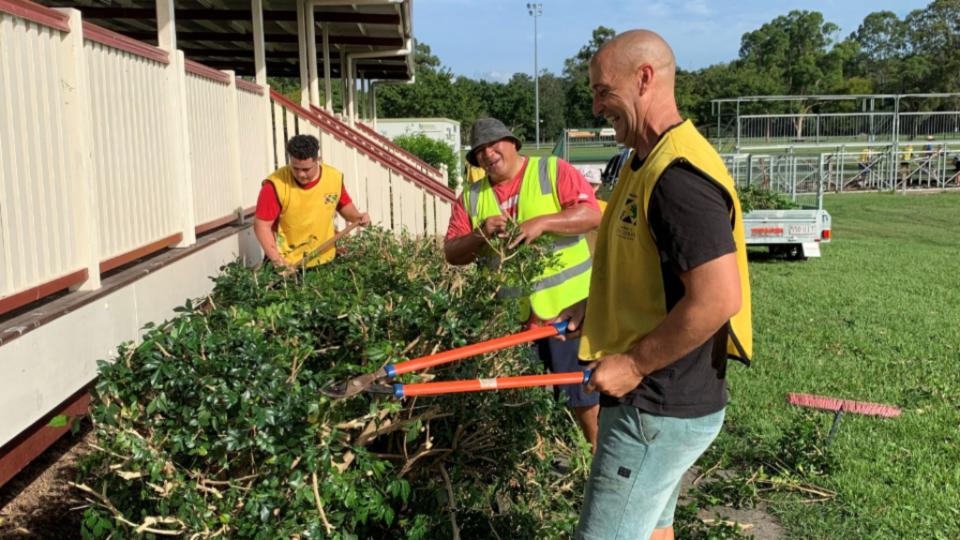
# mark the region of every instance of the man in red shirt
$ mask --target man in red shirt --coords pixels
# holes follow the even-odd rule
[[[302,263],[308,267],[326,263],[334,258],[336,250],[332,247],[321,253],[312,253],[323,243],[334,236],[333,220],[336,212],[348,221],[366,225],[370,223],[369,215],[361,212],[354,206],[345,188],[342,172],[320,161],[319,142],[314,136],[301,134],[291,138],[286,145],[289,164],[272,173],[262,184],[257,203],[254,225],[255,234],[267,258],[277,267],[289,267]]]
[[[560,260],[559,267],[535,279],[534,290],[529,299],[531,308],[528,325],[554,320],[562,309],[585,299],[588,291],[591,261],[584,234],[600,225],[601,214],[592,188],[578,171],[565,161],[555,158],[528,158],[518,154],[521,143],[498,119],[484,118],[474,124],[471,136],[471,149],[466,158],[472,165],[482,167],[487,176],[466,187],[453,208],[444,244],[445,257],[450,264],[462,265],[474,262],[487,246],[487,238],[505,234],[508,221],[517,221],[520,232],[511,247],[548,235],[554,240],[554,250]],[[583,371],[577,356],[579,340],[575,338],[564,341],[546,339],[535,343],[538,354],[548,368],[555,372]],[[567,405],[573,409],[588,441],[595,447],[599,394],[585,392],[582,385],[565,385]]]

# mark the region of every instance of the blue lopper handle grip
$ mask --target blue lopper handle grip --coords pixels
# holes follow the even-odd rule
[[[551,324],[557,329],[558,335],[562,335],[566,333],[568,325],[568,320],[562,320],[564,321],[559,321]]]
[[[582,384],[587,384],[589,381],[592,375],[592,370],[590,369],[585,369],[583,372],[583,379]]]

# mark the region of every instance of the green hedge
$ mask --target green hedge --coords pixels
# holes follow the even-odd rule
[[[570,416],[546,389],[466,394],[401,401],[365,395],[333,402],[319,393],[323,385],[375,370],[383,364],[483,340],[516,331],[509,303],[495,294],[505,281],[519,282],[536,271],[537,250],[521,250],[498,271],[448,267],[435,240],[395,239],[391,233],[370,230],[346,242],[346,253],[323,267],[284,279],[267,266],[254,272],[235,263],[224,268],[209,299],[201,307],[188,302],[174,319],[148,330],[140,345],[124,344],[115,362],[102,362],[92,408],[98,448],[82,466],[78,485],[92,505],[84,512],[83,538],[119,538],[176,531],[186,538],[450,538],[455,525],[463,538],[567,538],[572,532],[590,454]],[[436,377],[446,379],[539,372],[542,368],[522,346],[407,379]]]

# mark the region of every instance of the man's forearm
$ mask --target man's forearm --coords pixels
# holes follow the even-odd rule
[[[542,216],[535,219],[542,220],[543,231],[563,235],[577,235],[589,232],[599,226],[602,217],[600,212],[586,204],[579,204],[556,213]]]
[[[277,266],[282,266],[286,264],[277,247],[276,243],[276,239],[272,230],[270,223],[255,219],[254,228],[255,235],[266,257]]]
[[[637,364],[641,373],[648,374],[668,366],[710,339],[729,318],[718,319],[701,306],[681,300],[658,327],[635,344],[628,353]]]
[[[479,251],[486,242],[479,230],[474,230],[469,234],[444,241],[444,252],[447,262],[454,265],[463,265],[471,263],[475,260]]]
[[[740,310],[741,303],[739,275],[734,254],[730,254],[708,262],[680,277],[687,292],[668,314],[661,324],[634,345],[627,354],[633,357],[641,373],[646,374],[664,368],[703,344]]]
[[[340,215],[346,220],[350,222],[356,222],[361,220],[362,214],[356,207],[352,202],[339,210]]]

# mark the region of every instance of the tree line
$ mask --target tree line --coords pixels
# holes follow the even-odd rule
[[[755,95],[788,95],[946,93],[960,90],[960,0],[934,0],[927,7],[910,12],[902,19],[888,10],[868,14],[857,29],[844,38],[838,26],[816,11],[792,10],[743,35],[737,59],[695,70],[677,68],[677,95],[682,114],[701,127],[715,120],[709,102],[713,99]],[[416,52],[417,76],[415,84],[379,87],[376,94],[379,117],[445,117],[460,121],[465,139],[475,119],[490,115],[502,119],[523,141],[534,139],[534,82],[530,74],[516,73],[505,83],[477,80],[457,75],[443,65],[427,44],[419,43]],[[616,31],[602,25],[594,30],[589,41],[571,58],[566,59],[560,76],[543,69],[540,74],[541,139],[554,141],[565,128],[603,127],[605,121],[592,115],[587,69],[589,60],[601,45],[615,36]],[[839,112],[858,106],[855,102],[807,103],[762,104],[764,112],[794,112],[821,109],[825,112]],[[901,103],[901,109],[917,108],[958,110],[960,99],[945,98]],[[762,106],[745,104],[745,111]]]

